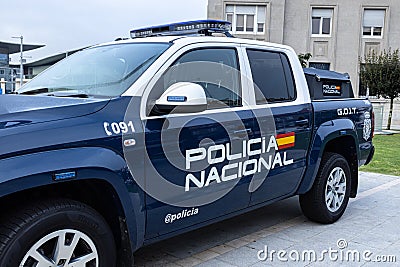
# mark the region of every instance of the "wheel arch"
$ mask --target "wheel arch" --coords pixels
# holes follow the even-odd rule
[[[354,198],[357,194],[358,184],[358,158],[356,142],[353,136],[349,135],[345,135],[347,136],[342,136],[334,139],[328,142],[325,147],[324,153],[329,152],[336,153],[341,155],[345,158],[349,165],[351,174],[351,184],[350,197]]]
[[[4,209],[8,206],[12,206],[16,203],[23,205],[27,201],[31,202],[37,200],[57,198],[61,197],[78,201],[84,203],[98,211],[110,225],[117,240],[116,244],[122,247],[120,258],[124,258],[126,263],[122,263],[117,266],[129,266],[127,262],[133,262],[132,258],[133,252],[143,244],[144,235],[145,215],[143,207],[144,193],[133,180],[124,160],[120,155],[110,149],[92,147],[90,148],[79,148],[48,151],[8,158],[0,161],[0,209]],[[56,180],[55,174],[69,172],[75,173],[73,178]]]
[[[310,190],[316,178],[324,153],[329,152],[337,153],[343,156],[348,161],[351,172],[351,186],[350,197],[356,197],[358,186],[358,160],[360,152],[357,145],[357,140],[356,128],[353,122],[349,119],[337,119],[323,123],[315,132],[312,144],[311,145],[307,161],[308,161],[307,169],[297,192],[297,194],[304,194]]]
[[[132,256],[134,247],[133,249],[131,242],[130,234],[137,234],[135,233],[129,233],[127,218],[124,209],[123,204],[120,199],[116,190],[110,183],[102,179],[86,179],[74,181],[52,184],[30,188],[4,196],[0,200],[1,213],[8,214],[16,207],[22,207],[26,205],[26,201],[29,200],[29,204],[41,201],[50,201],[60,198],[74,200],[86,204],[98,212],[105,220],[112,230],[116,246],[119,252],[118,256],[119,266],[125,266],[129,262],[133,262]]]

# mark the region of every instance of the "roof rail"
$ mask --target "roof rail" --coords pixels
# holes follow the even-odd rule
[[[154,36],[189,35],[203,34],[210,37],[214,33],[220,33],[224,34],[228,37],[234,37],[228,32],[231,28],[231,23],[227,21],[217,20],[198,20],[194,21],[180,22],[176,23],[150,27],[146,28],[137,29],[130,31],[131,38],[147,37]]]

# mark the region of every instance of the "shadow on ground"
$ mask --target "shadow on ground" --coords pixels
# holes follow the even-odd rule
[[[301,211],[298,202],[298,197],[296,196],[247,213],[188,233],[142,248],[135,253],[135,265],[146,266],[154,265],[161,262],[172,262],[189,257],[193,255],[207,250],[216,246],[221,245],[230,241],[286,221],[301,215]]]

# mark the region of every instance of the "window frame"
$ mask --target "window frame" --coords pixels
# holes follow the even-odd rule
[[[229,21],[228,16],[232,14],[232,30],[231,28],[232,33],[237,34],[251,34],[262,35],[266,33],[267,14],[268,6],[267,4],[245,4],[243,3],[237,4],[227,3],[229,4],[225,4],[225,9],[224,11],[226,20]],[[245,14],[239,13],[236,11],[238,6],[246,6],[255,7],[255,13],[253,14]],[[237,26],[237,16],[239,15],[243,15],[244,19],[243,27],[243,31],[238,31],[236,30]],[[261,7],[265,8],[266,13],[265,14],[265,21],[261,23],[259,21],[258,23],[258,18],[259,8]],[[248,16],[254,16],[253,21],[253,31],[247,31],[247,20]],[[227,12],[227,8],[228,6],[232,6],[233,8],[233,12]],[[263,24],[263,30],[262,32],[258,31],[259,29],[259,24]]]
[[[166,116],[178,116],[182,115],[185,116],[189,114],[194,114],[211,112],[220,111],[226,111],[234,109],[241,109],[246,106],[246,102],[247,94],[245,94],[243,86],[244,86],[242,74],[242,60],[240,54],[240,47],[232,45],[232,46],[225,44],[221,45],[199,46],[183,50],[185,51],[179,50],[176,54],[175,52],[176,57],[172,61],[168,60],[163,66],[160,70],[159,74],[154,76],[155,78],[153,79],[154,83],[148,83],[153,85],[146,90],[148,92],[143,96],[144,102],[142,102],[142,106],[144,106],[146,118],[154,118]],[[193,51],[203,50],[207,50],[209,49],[226,49],[233,50],[235,53],[238,70],[239,75],[238,76],[238,94],[240,98],[240,105],[236,106],[226,106],[218,108],[208,108],[203,112],[186,113],[178,114],[154,115],[150,115],[148,112],[148,107],[150,99],[151,92],[159,80],[169,69],[172,66],[185,55]],[[140,111],[143,112],[143,109]]]
[[[311,37],[331,37],[332,35],[333,26],[334,12],[334,7],[311,7],[311,14],[310,19]],[[320,16],[313,16],[314,9],[315,10],[329,10],[331,11],[331,15],[330,17]],[[329,34],[324,34],[323,31],[323,23],[324,19],[328,19],[329,18],[330,19],[329,28]],[[318,32],[317,34],[313,33],[313,19],[315,18],[319,18],[319,25]]]
[[[244,48],[244,52],[246,55],[248,63],[249,72],[253,86],[253,90],[252,88],[255,104],[257,106],[266,105],[283,104],[288,103],[292,103],[296,102],[298,98],[297,91],[297,87],[296,80],[291,63],[290,59],[287,54],[283,51],[277,51],[270,49],[266,49],[259,47],[254,47],[250,46]],[[257,100],[255,90],[253,72],[251,65],[250,59],[247,52],[250,50],[253,51],[266,52],[278,54],[282,65],[282,69],[284,73],[285,78],[285,82],[288,95],[289,99],[278,101],[270,101],[265,97],[268,103],[257,103]],[[293,86],[294,94],[292,99],[290,96],[288,81],[289,77],[291,79]],[[288,69],[291,73],[287,73],[286,69],[283,62],[282,57],[286,59]]]
[[[369,39],[383,39],[384,35],[385,28],[386,24],[387,8],[383,7],[375,7],[377,8],[371,7],[366,7],[364,8],[363,9],[362,17],[361,32],[362,38]],[[383,25],[382,27],[376,26],[364,26],[365,21],[365,11],[383,11]],[[374,30],[377,28],[381,28],[381,34],[379,35],[374,35]],[[369,35],[365,35],[364,33],[364,29],[367,28],[371,31],[371,34]]]

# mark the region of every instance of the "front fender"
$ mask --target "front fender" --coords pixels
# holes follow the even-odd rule
[[[110,184],[118,195],[125,214],[128,229],[132,247],[134,250],[142,245],[144,237],[145,217],[144,211],[143,194],[132,178],[124,160],[120,155],[109,149],[97,147],[84,147],[82,148],[74,148],[54,150],[12,157],[0,160],[0,197],[25,190],[37,187],[72,181],[91,179],[103,180]],[[55,174],[65,173],[66,172],[76,172],[75,177],[58,181],[53,178]]]
[[[297,194],[304,194],[310,190],[318,173],[318,171],[325,149],[326,145],[331,141],[335,139],[340,137],[351,136],[354,140],[358,140],[355,124],[349,119],[344,118],[342,119],[337,119],[325,122],[318,127],[314,132],[314,136],[310,148],[307,161],[308,161],[307,168],[301,183],[297,192]],[[357,158],[359,158],[359,149],[356,145],[357,153]]]

